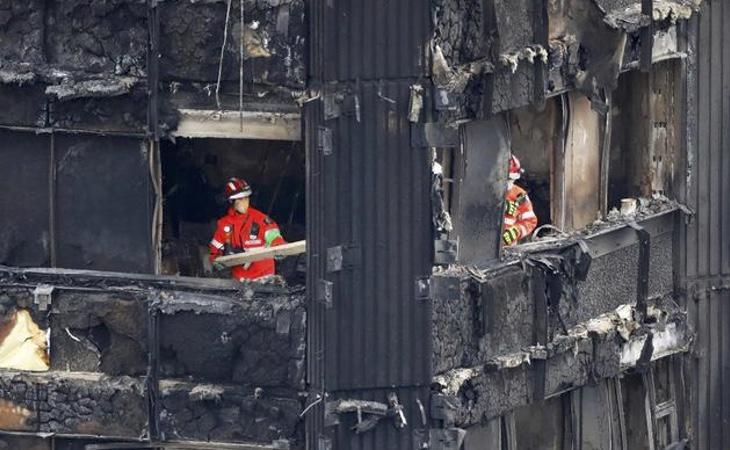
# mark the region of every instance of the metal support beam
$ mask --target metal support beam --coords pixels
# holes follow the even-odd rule
[[[637,288],[637,296],[636,307],[642,318],[646,316],[648,295],[650,255],[650,246],[651,238],[649,232],[635,222],[632,222],[628,225],[635,230],[639,239],[639,256]]]

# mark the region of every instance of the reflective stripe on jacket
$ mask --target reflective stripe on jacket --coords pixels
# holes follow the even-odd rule
[[[516,226],[519,233],[516,242],[524,239],[529,236],[533,232],[537,225],[538,219],[534,212],[532,204],[526,191],[514,183],[507,191],[506,200],[517,203],[517,209],[514,215],[504,214],[503,231],[512,226]]]

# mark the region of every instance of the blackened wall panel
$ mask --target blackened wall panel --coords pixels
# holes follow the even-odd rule
[[[83,135],[55,135],[56,191],[56,224],[58,267],[70,268],[121,271],[143,273],[151,271],[151,193],[147,147],[144,141],[138,139],[115,137],[102,137]]]
[[[50,136],[31,133],[0,130],[0,264],[14,266],[47,266],[50,262],[49,179]]]
[[[0,118],[0,124],[15,126],[46,126],[46,116],[47,102],[44,92],[44,85],[19,86],[10,84],[0,84]]]
[[[426,58],[428,47],[431,7],[431,2],[426,0],[374,0],[370,1],[352,0],[317,0],[311,2],[310,9],[311,48],[310,55],[310,76],[316,80],[341,80],[417,77],[427,73]]]
[[[504,194],[507,183],[508,163],[511,142],[509,126],[501,116],[486,120],[469,122],[462,127],[463,145],[461,149],[462,153],[455,168],[455,176],[461,182],[455,183],[452,210],[454,225],[453,235],[459,239],[459,262],[468,265],[498,259],[502,230]]]

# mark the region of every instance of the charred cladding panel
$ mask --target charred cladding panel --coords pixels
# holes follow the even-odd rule
[[[472,264],[498,258],[502,224],[502,211],[505,191],[507,184],[507,169],[510,145],[509,126],[500,116],[490,120],[470,122],[463,127],[463,153],[455,169],[456,177],[461,181],[454,187],[454,233],[459,239],[459,263]]]
[[[0,197],[0,264],[15,266],[47,266],[50,262],[49,177],[50,136],[8,131],[0,131],[0,189],[3,193]]]
[[[67,268],[106,270],[144,273],[151,271],[151,193],[147,147],[142,140],[127,138],[97,137],[77,135],[56,135],[55,140],[56,187],[56,227],[58,260],[57,266]]]
[[[313,308],[313,327],[324,321],[325,384],[328,390],[430,383],[430,339],[430,311],[426,278],[430,275],[433,250],[431,225],[429,153],[424,149],[411,147],[411,124],[408,120],[410,83],[398,82],[383,82],[334,87],[341,91],[323,93],[323,110],[310,108],[307,120],[319,123],[317,148],[310,148],[310,183],[323,191],[310,207],[317,233],[311,236],[310,267],[317,265],[323,276],[316,282],[317,302],[330,304],[330,309]]]
[[[430,29],[431,2],[424,0],[401,0],[397,1],[377,0],[370,1],[352,0],[312,0],[309,12],[311,44],[310,49],[310,76],[315,80],[341,80],[418,77],[426,75],[428,71],[426,59]]]

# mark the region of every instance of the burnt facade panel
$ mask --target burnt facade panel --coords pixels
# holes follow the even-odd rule
[[[51,243],[49,207],[50,199],[49,179],[50,171],[50,149],[51,141],[49,136],[7,131],[0,131],[0,140],[3,144],[0,153],[0,188],[4,193],[0,198],[0,255],[0,264],[19,266],[47,266],[50,262],[50,247]],[[9,193],[22,191],[22,195]]]
[[[150,272],[152,267],[151,241],[152,225],[150,167],[147,145],[143,140],[128,138],[95,137],[72,135],[59,135],[55,138],[56,203],[55,212],[58,260],[58,266],[68,268],[122,271],[141,273]]]

